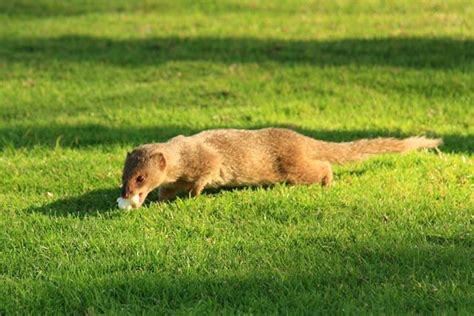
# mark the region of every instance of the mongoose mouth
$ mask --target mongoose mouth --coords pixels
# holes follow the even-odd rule
[[[141,193],[138,193],[138,201],[139,199],[137,207],[140,207],[143,203],[146,196],[143,192],[139,192]]]
[[[141,207],[142,203],[143,205],[145,194],[143,192],[139,192],[141,193],[138,193],[134,196],[133,196],[131,200],[131,204],[132,208],[136,209],[137,208]]]
[[[136,193],[135,198],[137,200],[133,201],[136,203],[132,203],[132,207],[134,208],[138,208],[141,207],[144,202],[146,198],[147,194],[146,192],[141,192],[137,194]]]

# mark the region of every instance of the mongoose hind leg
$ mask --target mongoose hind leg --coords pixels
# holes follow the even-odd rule
[[[314,160],[310,160],[309,162],[307,161],[296,166],[289,172],[287,182],[290,184],[313,184],[318,183],[325,187],[330,186],[332,182],[333,176],[332,168],[330,163],[326,161]]]
[[[322,176],[321,179],[321,185],[327,187],[331,186],[333,179],[333,174],[332,167],[330,163],[326,161],[318,161],[319,167],[321,168],[320,171]]]

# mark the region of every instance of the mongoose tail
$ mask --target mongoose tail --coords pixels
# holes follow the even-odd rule
[[[351,142],[338,143],[317,141],[314,145],[318,159],[328,161],[332,163],[339,164],[354,161],[364,160],[374,155],[386,153],[403,153],[422,148],[435,148],[442,144],[442,139],[432,139],[424,137],[410,137],[405,139],[387,138],[364,139]]]

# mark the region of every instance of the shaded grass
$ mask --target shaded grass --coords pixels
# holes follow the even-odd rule
[[[15,148],[41,146],[46,146],[51,148],[60,147],[82,148],[95,146],[104,147],[113,145],[136,146],[143,143],[163,142],[177,135],[183,135],[187,136],[197,133],[203,129],[169,125],[145,127],[112,127],[96,124],[80,125],[76,126],[70,125],[58,125],[6,128],[0,131],[4,137],[0,141],[0,146],[7,148]],[[395,130],[313,130],[291,125],[272,124],[271,126],[289,128],[311,137],[322,140],[337,142],[351,141],[363,138],[386,137],[393,137],[402,138],[414,135]],[[470,154],[474,151],[474,138],[472,134],[463,135],[430,133],[430,137],[441,137],[444,142],[442,150],[446,152],[454,152]],[[254,126],[246,124],[242,128],[254,129],[263,128],[267,126]],[[225,128],[225,126],[210,125],[209,128]]]
[[[451,274],[453,269],[465,270],[468,266],[462,261],[456,259],[457,255],[468,255],[468,246],[450,244],[449,250],[429,243],[422,247],[404,249],[390,243],[384,248],[375,250],[363,243],[346,243],[341,245],[333,240],[329,249],[319,249],[313,246],[319,241],[314,240],[307,243],[306,247],[286,252],[272,252],[273,256],[289,259],[302,257],[301,251],[318,251],[322,253],[333,251],[342,252],[344,256],[317,266],[310,267],[310,273],[302,267],[295,267],[289,276],[276,276],[265,271],[256,271],[255,276],[245,273],[241,276],[229,277],[216,277],[211,275],[207,278],[196,279],[185,274],[170,279],[158,271],[152,272],[149,267],[154,264],[138,263],[133,272],[122,272],[110,273],[106,276],[98,276],[89,282],[73,283],[63,281],[49,282],[39,282],[34,285],[35,292],[43,294],[38,298],[29,297],[30,304],[46,310],[55,311],[58,305],[65,306],[64,311],[71,309],[99,312],[105,311],[135,313],[142,311],[140,305],[151,307],[150,312],[232,312],[241,311],[244,305],[247,312],[261,313],[293,311],[297,313],[305,313],[309,310],[317,310],[321,312],[358,312],[371,304],[384,307],[372,311],[396,313],[400,304],[411,307],[413,311],[424,313],[438,312],[441,305],[458,306],[443,308],[445,312],[457,313],[466,311],[466,303],[473,299],[467,294],[468,288],[458,288],[449,285],[453,278],[434,278],[424,273],[424,269],[438,269]],[[386,304],[393,301],[393,295],[388,288],[395,286],[406,289],[397,298],[397,304]],[[412,265],[422,263],[423,270],[418,271],[399,269],[395,265]],[[321,255],[304,255],[304,260],[321,260]],[[244,254],[252,249],[244,248],[239,251],[233,251],[223,256],[234,256],[236,252]],[[329,294],[323,289],[338,286],[338,292]],[[366,292],[376,291],[380,293],[376,299]],[[338,265],[342,271],[331,269],[330,264]],[[384,270],[382,274],[373,274],[372,270]],[[456,300],[442,298],[456,294]],[[92,293],[104,293],[99,296],[94,297]],[[144,268],[147,272],[139,272],[140,267]],[[50,297],[59,298],[52,303]],[[212,267],[212,260],[205,263]],[[470,276],[460,274],[458,278]],[[118,302],[120,309],[109,306],[117,306]],[[331,242],[323,239],[326,244]],[[339,300],[338,304],[331,303]]]
[[[366,65],[373,66],[377,65],[397,67],[420,68],[461,68],[467,71],[472,68],[474,57],[474,45],[472,40],[468,39],[406,37],[328,40],[324,41],[312,40],[283,40],[250,38],[202,37],[178,37],[135,39],[117,39],[75,35],[50,38],[23,38],[5,39],[0,42],[4,52],[0,57],[7,62],[26,62],[31,63],[41,60],[41,64],[52,61],[75,62],[109,63],[127,67],[134,67],[144,65],[154,65],[174,61],[211,61],[215,63],[251,63],[274,62],[288,64],[308,64],[321,67],[352,65],[359,66]]]

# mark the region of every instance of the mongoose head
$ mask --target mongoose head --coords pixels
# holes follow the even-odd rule
[[[121,194],[122,198],[127,199],[131,198],[138,194],[139,198],[139,203],[132,206],[136,208],[140,207],[149,193],[156,188],[161,185],[165,178],[166,172],[166,160],[164,155],[162,152],[140,147],[127,154],[122,176],[122,185]]]

